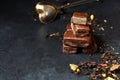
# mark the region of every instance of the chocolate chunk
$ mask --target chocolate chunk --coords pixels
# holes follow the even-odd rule
[[[73,47],[82,47],[80,48],[88,47],[91,43],[91,35],[84,37],[85,38],[77,37],[75,36],[72,31],[66,31],[64,34],[63,43],[66,45]]]
[[[77,37],[81,37],[88,36],[90,33],[90,26],[80,25],[76,25],[78,24],[71,23],[71,27],[73,31],[73,32],[76,36]]]
[[[72,54],[77,53],[77,48],[74,48],[63,44],[63,53]]]
[[[85,48],[83,48],[82,52],[85,53],[95,53],[97,51],[97,47],[98,48],[94,38],[93,37],[92,43],[89,47]]]
[[[72,17],[71,18],[71,22],[77,24],[86,25],[87,23],[88,14],[86,13],[84,13],[74,12]]]

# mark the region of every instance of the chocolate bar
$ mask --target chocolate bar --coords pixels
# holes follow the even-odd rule
[[[64,34],[63,43],[66,45],[73,47],[84,47],[82,48],[87,47],[91,44],[91,35],[84,37],[85,38],[77,37],[75,36],[72,31],[66,31]]]
[[[76,25],[78,24],[71,23],[71,27],[73,31],[73,32],[76,36],[77,37],[81,37],[88,36],[90,33],[90,26],[80,25]]]
[[[86,25],[87,23],[88,14],[86,13],[84,13],[74,12],[72,17],[71,18],[71,22],[77,24]]]
[[[97,50],[97,45],[94,38],[93,37],[92,44],[93,45],[88,46],[90,47],[84,48],[83,47],[82,52],[85,53],[95,53]]]
[[[77,53],[77,48],[71,47],[63,44],[63,53],[66,53],[69,54],[67,53],[72,54]]]

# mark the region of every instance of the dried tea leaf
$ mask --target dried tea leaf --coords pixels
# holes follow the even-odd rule
[[[73,64],[69,64],[70,68],[72,71],[77,71],[75,70],[79,71],[78,68],[80,66]]]
[[[104,27],[102,27],[98,30],[104,31],[105,30]]]
[[[111,77],[108,77],[103,80],[115,80],[115,79]]]
[[[60,37],[60,33],[58,32],[53,32],[55,33],[51,33],[46,36],[47,37]]]
[[[118,54],[116,55],[120,54],[119,52],[115,52],[115,54]]]
[[[103,72],[102,77],[106,77],[106,74],[104,73]]]
[[[99,23],[97,26],[98,27],[100,27]]]
[[[32,20],[37,21],[37,19],[35,18]]]
[[[104,21],[104,23],[107,23],[108,22],[105,18]]]
[[[113,26],[111,26],[110,29],[113,29]]]
[[[110,67],[110,71],[113,71],[119,68],[120,67],[120,63],[119,65],[114,65]]]
[[[112,76],[118,80],[120,80],[116,74],[112,74]]]
[[[59,32],[55,32],[57,33],[53,33],[49,35],[50,37],[55,36],[59,36]]]
[[[80,71],[80,69],[78,67],[76,70],[76,73],[79,73]]]
[[[95,30],[91,30],[94,32],[95,32]]]
[[[110,46],[113,51],[114,51],[114,47],[112,46]]]
[[[106,64],[97,64],[102,67],[106,67],[108,65]]]

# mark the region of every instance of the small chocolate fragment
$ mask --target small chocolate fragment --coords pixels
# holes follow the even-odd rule
[[[71,23],[71,27],[73,31],[73,32],[76,36],[77,37],[81,37],[88,36],[90,33],[90,26],[80,25],[76,25],[78,24]]]
[[[74,48],[63,44],[63,53],[72,54],[77,53],[77,48]]]
[[[79,47],[84,48],[88,47],[91,43],[91,35],[84,37],[85,38],[77,37],[75,36],[72,31],[66,31],[64,34],[63,43],[66,45],[73,47]]]
[[[93,38],[92,43],[89,47],[85,48],[83,48],[82,52],[85,53],[95,53],[97,50],[97,45],[95,41],[95,38],[94,40]]]
[[[66,30],[68,31],[72,31],[71,24],[67,24]]]
[[[86,25],[87,23],[88,14],[86,13],[84,13],[74,12],[72,17],[71,18],[71,22],[77,24]]]

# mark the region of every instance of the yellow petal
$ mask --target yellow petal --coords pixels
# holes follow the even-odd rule
[[[91,21],[94,20],[94,15],[92,13],[90,16]]]
[[[110,71],[113,71],[119,68],[120,67],[120,63],[119,65],[113,65],[110,69]]]
[[[78,65],[73,64],[69,64],[71,70],[74,71],[78,68]]]

